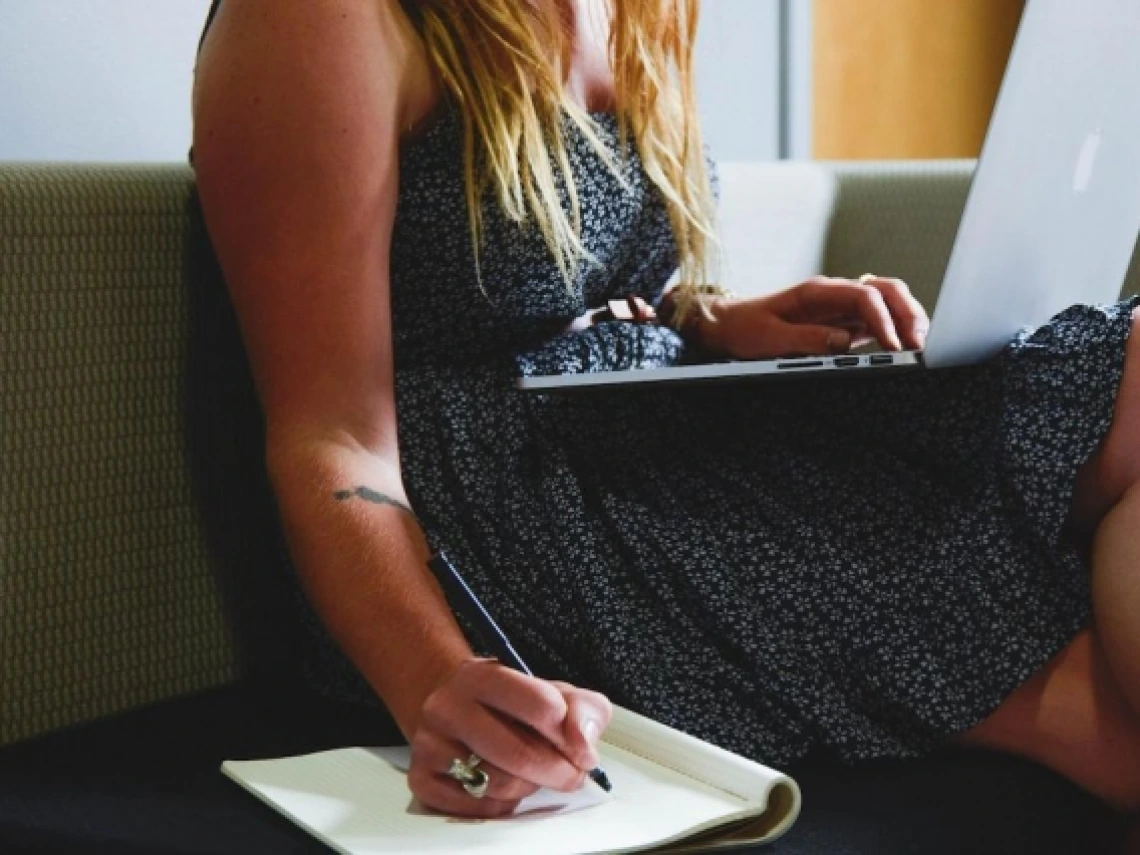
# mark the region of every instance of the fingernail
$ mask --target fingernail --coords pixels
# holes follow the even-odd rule
[[[585,738],[591,745],[596,742],[600,734],[600,726],[597,720],[592,718],[586,718],[581,725],[581,730]]]
[[[842,331],[831,332],[828,338],[827,344],[829,352],[836,353],[845,352],[850,349],[852,339],[849,333]]]
[[[928,334],[928,328],[919,328],[915,333],[920,349],[925,348]]]

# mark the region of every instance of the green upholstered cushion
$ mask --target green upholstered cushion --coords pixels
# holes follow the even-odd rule
[[[876,163],[829,163],[836,175],[838,191],[825,253],[825,273],[855,278],[867,273],[903,278],[929,311],[933,311],[969,191],[975,165],[973,161],[904,161]],[[1135,258],[1124,288],[1124,294],[1140,293],[1140,257]]]

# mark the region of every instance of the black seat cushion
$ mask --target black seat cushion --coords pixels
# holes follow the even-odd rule
[[[225,778],[217,769],[224,759],[279,756],[350,744],[387,744],[396,739],[390,723],[310,698],[265,691],[252,686],[235,686],[129,713],[0,750],[0,853],[184,853],[188,855],[248,855],[254,853],[323,853],[329,851]],[[880,764],[855,770],[818,760],[792,770],[804,789],[804,812],[793,831],[779,843],[762,851],[779,855],[859,855],[995,853],[999,855],[1112,852],[1119,846],[1124,823],[1112,812],[1055,775],[1018,760],[975,752],[948,752],[921,762]]]

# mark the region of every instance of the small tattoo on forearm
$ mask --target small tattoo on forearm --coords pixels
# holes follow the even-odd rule
[[[410,507],[403,503],[383,494],[366,487],[361,486],[351,490],[341,490],[334,493],[334,498],[338,501],[342,502],[357,498],[375,504],[395,507],[409,514],[414,515]]]

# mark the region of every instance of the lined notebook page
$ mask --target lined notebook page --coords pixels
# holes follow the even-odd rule
[[[522,805],[518,815],[502,820],[472,821],[444,817],[425,811],[409,794],[403,770],[407,756],[384,749],[349,748],[281,760],[225,762],[223,772],[333,848],[352,855],[380,853],[432,853],[456,851],[520,855],[635,851],[686,836],[730,818],[740,818],[756,810],[747,801],[611,745],[602,745],[600,753],[615,790],[609,797],[592,784],[571,796],[544,791]]]

